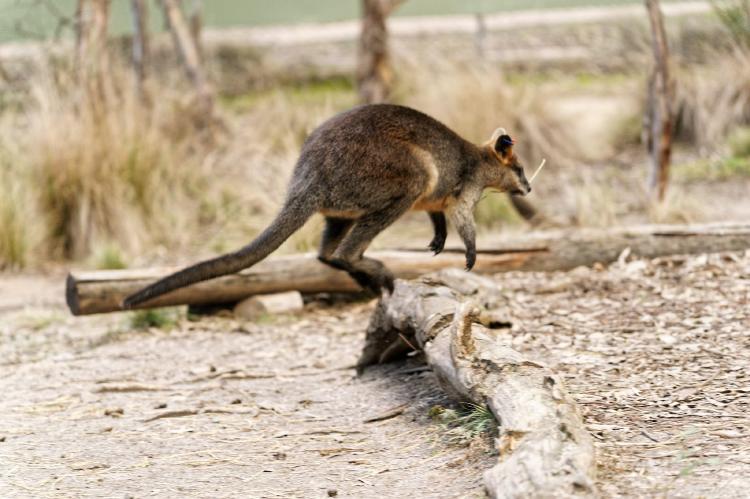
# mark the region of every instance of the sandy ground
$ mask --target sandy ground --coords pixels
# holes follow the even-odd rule
[[[59,307],[27,308],[3,313],[0,421],[0,497],[301,497],[369,497],[411,494],[417,497],[483,497],[480,470],[492,464],[486,443],[480,450],[444,442],[442,427],[427,416],[432,405],[449,405],[428,373],[405,373],[406,364],[377,367],[357,378],[352,367],[358,355],[371,303],[338,307],[308,306],[304,313],[255,324],[219,317],[206,317],[194,322],[183,319],[175,330],[131,331],[122,317],[70,318]],[[405,409],[399,416],[379,422],[365,423],[396,408]]]
[[[298,315],[271,318],[254,323],[218,316],[179,320],[174,329],[133,330],[124,314],[73,319],[62,308],[60,281],[22,276],[4,279],[0,307],[0,390],[0,497],[328,497],[483,497],[480,473],[494,462],[484,439],[469,446],[447,441],[444,427],[429,418],[429,407],[448,404],[427,372],[411,372],[414,360],[375,368],[356,378],[353,368],[373,302],[342,304],[311,303]],[[605,269],[577,269],[571,272],[502,274],[494,277],[505,293],[513,327],[506,332],[515,347],[553,366],[566,378],[596,442],[599,466],[598,486],[606,497],[746,497],[750,482],[750,305],[750,253],[624,261]],[[379,422],[364,421],[403,408],[402,414]]]

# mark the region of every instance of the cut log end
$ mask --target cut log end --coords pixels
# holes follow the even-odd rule
[[[71,313],[75,316],[81,315],[81,312],[79,300],[79,294],[77,288],[77,281],[72,274],[68,274],[66,281],[66,289],[65,294],[66,298],[66,302]]]

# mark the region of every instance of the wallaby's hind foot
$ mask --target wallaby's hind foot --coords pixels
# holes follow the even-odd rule
[[[391,294],[394,289],[394,277],[384,264],[377,260],[364,257],[357,261],[351,262],[336,258],[325,259],[319,256],[319,260],[336,269],[346,271],[352,278],[356,282],[363,288],[370,291],[376,295],[380,295],[385,287]]]

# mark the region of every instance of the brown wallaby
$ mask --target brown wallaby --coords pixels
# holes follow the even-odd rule
[[[466,245],[466,270],[473,268],[476,256],[473,210],[485,188],[524,195],[532,190],[513,149],[513,142],[503,129],[498,129],[486,144],[478,146],[465,140],[438,121],[420,112],[403,106],[380,104],[357,107],[333,117],[313,131],[304,144],[289,185],[285,203],[274,221],[251,243],[235,252],[196,264],[162,279],[125,299],[123,306],[129,308],[175,289],[205,280],[239,271],[255,264],[275,250],[316,212],[325,215],[325,225],[318,259],[334,268],[346,271],[362,286],[378,293],[384,288],[393,291],[393,274],[379,261],[362,255],[376,235],[410,210],[427,210],[434,227],[434,237],[429,246],[436,254],[443,250],[446,237],[446,214]]]

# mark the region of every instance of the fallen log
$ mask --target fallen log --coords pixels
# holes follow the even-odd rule
[[[534,271],[567,270],[578,266],[612,262],[628,247],[634,256],[653,257],[671,254],[704,253],[750,249],[750,224],[709,224],[705,225],[664,226],[655,225],[621,229],[586,229],[549,231],[518,237],[480,239],[477,262],[474,271],[480,273],[494,273],[517,270]],[[359,287],[344,273],[323,265],[311,254],[268,259],[242,272],[179,289],[143,304],[142,308],[178,305],[203,305],[221,303],[235,303],[251,295],[273,293],[295,290],[305,293],[358,291]],[[70,272],[67,281],[66,298],[71,312],[76,315],[119,311],[122,299],[129,294],[178,269],[162,268],[158,269]],[[449,248],[436,257],[424,250],[411,249],[368,252],[368,256],[382,260],[398,278],[409,279],[445,268],[464,268],[463,248]]]
[[[479,297],[486,292],[480,288],[494,289],[492,284],[483,285],[484,278],[458,271],[445,272],[414,282],[398,280],[393,294],[381,299],[371,318],[363,352],[358,364],[360,371],[368,365],[390,360],[415,347],[423,351],[427,362],[443,388],[458,400],[488,407],[499,422],[497,445],[499,456],[498,463],[484,474],[485,487],[490,496],[502,498],[596,496],[594,483],[595,465],[593,442],[585,429],[575,402],[568,393],[561,379],[545,366],[525,357],[510,347],[510,339],[478,323],[479,310],[476,304],[443,284],[448,281]]]

